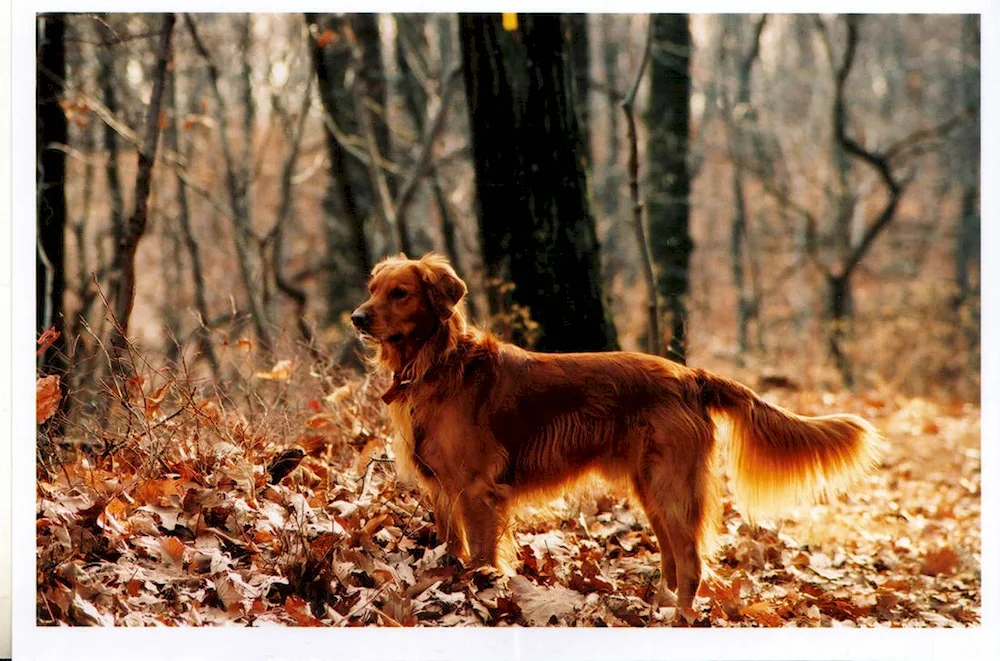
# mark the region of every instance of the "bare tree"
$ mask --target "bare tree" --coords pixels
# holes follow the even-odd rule
[[[748,250],[749,228],[747,213],[747,197],[745,189],[746,161],[751,158],[760,165],[763,161],[758,130],[756,126],[756,109],[751,100],[751,73],[760,51],[760,39],[768,16],[764,14],[754,23],[750,45],[746,52],[738,54],[737,75],[737,91],[732,102],[724,91],[720,96],[723,105],[725,122],[728,133],[728,146],[732,162],[733,218],[731,228],[731,245],[733,280],[737,293],[737,334],[738,356],[740,361],[750,347],[748,329],[751,318],[756,318],[758,322],[758,345],[762,344],[759,311],[761,303],[761,293],[754,262],[754,255]],[[740,21],[740,17],[727,16],[722,19],[730,24],[722,39],[723,45],[728,41],[727,37],[736,36],[732,24]],[[746,279],[745,264],[750,266],[750,282]]]
[[[190,206],[188,198],[188,185],[181,174],[175,170],[178,211],[177,218],[183,240],[191,265],[191,276],[198,316],[198,324],[194,331],[194,336],[202,356],[207,360],[214,375],[219,376],[219,364],[211,340],[207,324],[211,318],[208,307],[205,291],[205,280],[203,270],[201,251],[192,228]],[[170,119],[164,131],[165,148],[180,154],[179,136],[179,109],[176,86],[177,84],[175,68],[171,68],[168,73],[167,99],[166,104],[171,111]],[[189,142],[185,160],[189,163],[193,155],[194,140]],[[191,105],[195,106],[199,97],[198,93],[191,93]]]
[[[248,195],[246,176],[241,177],[230,143],[226,104],[221,92],[218,68],[202,39],[190,14],[184,14],[185,22],[196,49],[208,68],[211,88],[216,101],[216,111],[225,166],[229,201],[234,227],[234,241],[243,282],[247,295],[252,320],[258,337],[265,351],[270,351],[273,344],[272,333],[262,294],[263,276],[256,262],[253,249],[259,241],[254,232]]]
[[[125,225],[115,258],[117,269],[122,276],[113,303],[114,324],[110,342],[116,360],[115,366],[120,374],[128,373],[129,368],[122,355],[127,345],[128,327],[135,296],[135,256],[138,244],[145,231],[149,212],[149,197],[160,130],[160,116],[167,66],[170,58],[173,29],[176,19],[175,14],[163,14],[161,20],[161,33],[152,77],[153,87],[145,121],[145,134],[142,147],[139,151],[134,200],[134,210]]]

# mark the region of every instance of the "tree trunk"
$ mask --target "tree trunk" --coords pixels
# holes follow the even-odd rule
[[[655,14],[653,18],[653,52],[651,66],[651,82],[647,120],[649,131],[648,154],[648,215],[651,255],[659,271],[657,285],[668,313],[672,334],[666,351],[669,357],[683,363],[686,357],[686,296],[689,290],[689,263],[693,245],[689,232],[689,206],[690,184],[688,169],[688,136],[691,81],[689,65],[691,40],[687,14]]]
[[[196,307],[199,317],[199,322],[194,334],[202,355],[208,362],[215,377],[219,376],[219,364],[209,334],[208,325],[210,318],[206,297],[200,250],[192,228],[187,191],[187,185],[178,172],[176,177],[178,212],[178,219],[184,244],[190,258]],[[165,129],[165,146],[174,153],[180,153],[178,119],[180,112],[177,100],[175,71],[172,67],[169,72],[167,105],[172,111],[171,120]],[[191,98],[191,105],[195,110],[200,95],[192,91]],[[193,143],[185,155],[186,162],[190,163],[193,153]]]
[[[39,359],[38,369],[48,372],[62,372],[66,369],[63,297],[65,285],[64,274],[65,232],[67,211],[65,185],[66,169],[65,152],[54,145],[66,145],[68,138],[67,118],[60,104],[66,72],[65,43],[65,18],[60,14],[39,15],[36,19],[37,52],[36,57],[36,180],[37,228],[36,259],[36,333],[40,334],[52,326],[61,335]]]
[[[590,82],[590,47],[588,21],[588,13],[572,13],[565,16],[567,28],[567,43],[572,72],[574,106],[577,113],[580,137],[587,166],[591,168],[593,164],[592,148],[590,128],[590,106],[589,102]]]
[[[369,159],[368,173],[375,198],[374,208],[379,210],[385,224],[394,223],[388,229],[394,236],[395,248],[408,254],[413,253],[410,233],[404,216],[398,216],[391,210],[397,188],[393,179],[386,177],[380,161],[388,158],[391,152],[388,118],[387,87],[385,69],[382,59],[377,13],[350,14],[349,23],[354,35],[356,48],[353,82],[355,94],[356,114],[358,122],[358,133],[366,142]]]
[[[619,43],[610,32],[617,18],[609,13],[599,16],[602,25],[603,64],[605,75],[604,83],[608,93],[608,137],[607,154],[603,169],[604,173],[600,188],[599,197],[604,214],[611,220],[604,240],[604,255],[607,275],[611,278],[623,268],[622,259],[618,256],[621,250],[618,246],[621,242],[620,235],[625,225],[619,221],[621,172],[620,161],[619,111],[617,94]]]
[[[503,30],[499,15],[460,15],[460,27],[475,167],[482,252],[490,283],[512,282],[506,315],[522,317],[512,328],[512,339],[545,351],[571,351],[616,349],[617,334],[603,301],[598,244],[594,221],[587,204],[587,185],[577,117],[574,110],[564,28],[558,15],[519,15],[519,27],[513,32]]]
[[[429,73],[425,55],[428,46],[424,31],[425,23],[424,14],[396,14],[395,19],[397,39],[396,48],[396,59],[403,101],[418,137],[423,135],[425,130],[428,98],[410,61],[416,60],[425,73]],[[433,196],[440,217],[442,238],[448,255],[454,267],[461,273],[455,249],[454,222],[448,209],[436,168],[431,164],[427,169]],[[422,224],[412,230],[412,247],[416,256],[432,249],[433,244]],[[450,53],[444,57],[438,79],[443,81],[449,67]]]
[[[851,362],[844,350],[843,343],[848,335],[848,325],[853,314],[850,278],[846,276],[829,275],[827,279],[828,291],[828,315],[830,327],[828,342],[829,351],[844,382],[845,388],[853,388],[855,380]]]
[[[115,130],[109,123],[104,123],[104,146],[106,153],[106,164],[105,169],[111,212],[111,230],[112,240],[115,245],[120,241],[124,224],[124,206],[122,188],[118,168],[118,138]],[[114,69],[114,57],[110,46],[105,46],[99,49],[98,77],[103,103],[110,113],[118,114],[118,103],[115,88],[116,73]],[[111,18],[106,16],[106,20]]]
[[[148,203],[160,129],[160,114],[167,66],[169,61],[175,14],[163,14],[157,57],[152,78],[153,86],[145,121],[145,135],[139,152],[134,199],[134,211],[126,223],[116,256],[116,266],[122,277],[113,304],[113,312],[116,323],[112,330],[111,343],[115,365],[119,375],[127,373],[131,370],[122,355],[127,345],[128,326],[135,296],[135,256],[139,241],[145,231],[149,211]]]
[[[970,122],[962,143],[966,152],[965,159],[970,171],[961,182],[961,205],[955,255],[957,292],[956,305],[960,306],[975,296],[978,290],[978,273],[980,262],[980,232],[979,193],[980,163],[980,116],[977,112]],[[979,18],[975,15],[964,15],[962,19],[962,63],[963,77],[961,87],[964,107],[979,107],[980,61],[979,46]]]
[[[306,13],[305,20],[310,29],[310,51],[325,119],[324,125],[325,141],[330,162],[330,186],[324,200],[326,252],[338,277],[328,278],[326,285],[327,321],[337,321],[341,312],[352,308],[363,292],[360,286],[353,286],[349,283],[361,283],[366,280],[374,263],[374,251],[365,232],[365,222],[374,210],[375,195],[365,164],[343,146],[337,133],[358,134],[355,110],[350,91],[345,88],[345,79],[351,67],[352,50],[341,35],[346,33],[345,21],[336,15]]]

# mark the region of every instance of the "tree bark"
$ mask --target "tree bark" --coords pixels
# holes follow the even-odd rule
[[[111,212],[111,228],[112,240],[116,246],[121,239],[124,222],[124,206],[122,188],[118,168],[118,140],[115,130],[109,123],[104,122],[104,146],[106,153],[106,164],[105,169]],[[119,108],[115,88],[115,79],[114,60],[111,47],[106,45],[100,48],[98,67],[98,77],[103,103],[110,113],[117,115]]]
[[[594,163],[590,127],[590,105],[589,101],[590,85],[590,46],[588,22],[588,13],[572,13],[565,16],[567,31],[567,43],[570,54],[573,86],[573,98],[578,120],[580,138],[587,165],[590,169]]]
[[[615,328],[604,305],[595,223],[587,204],[587,185],[577,117],[574,111],[564,27],[558,15],[520,15],[517,31],[503,30],[499,15],[460,15],[460,28],[476,178],[481,243],[488,279],[494,285],[507,282],[505,315],[529,315],[511,329],[514,342],[530,344],[543,351],[573,351],[615,349],[618,343]]]
[[[176,18],[174,14],[164,14],[161,20],[162,28],[152,80],[153,86],[145,121],[145,134],[142,147],[139,151],[134,200],[134,211],[126,223],[116,256],[117,268],[122,277],[113,302],[114,325],[110,342],[115,360],[115,367],[120,375],[131,371],[122,355],[127,345],[128,326],[135,296],[135,256],[139,241],[145,232],[149,209],[149,197],[160,129],[160,114],[167,67],[170,57],[173,29]]]
[[[66,369],[64,303],[65,278],[64,273],[65,233],[67,212],[65,187],[66,171],[66,154],[55,145],[66,145],[68,138],[67,118],[60,104],[66,72],[65,41],[65,17],[58,14],[49,14],[36,17],[36,32],[38,48],[36,55],[36,201],[37,223],[36,262],[36,333],[40,334],[52,326],[60,336],[38,360],[38,369],[48,372],[62,372]]]
[[[325,141],[330,162],[330,186],[324,202],[326,250],[339,276],[328,278],[326,287],[327,319],[335,322],[342,311],[350,309],[362,293],[360,286],[351,287],[349,283],[361,283],[366,280],[374,263],[374,250],[365,232],[365,220],[374,212],[375,195],[366,165],[343,146],[337,133],[359,134],[354,103],[344,81],[352,65],[352,50],[342,35],[347,31],[344,19],[336,15],[308,13],[304,16],[310,33],[310,51],[320,99],[323,107]]]
[[[667,356],[682,363],[686,360],[686,327],[687,323],[686,296],[689,290],[689,261],[694,247],[689,231],[690,182],[688,164],[691,78],[689,64],[691,40],[687,14],[655,14],[653,18],[653,47],[651,69],[651,82],[647,120],[649,131],[648,156],[648,212],[651,255],[659,271],[657,284],[668,314],[672,333],[667,348]]]

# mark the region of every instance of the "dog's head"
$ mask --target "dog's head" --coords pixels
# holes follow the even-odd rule
[[[387,349],[394,355],[411,356],[439,330],[457,324],[464,325],[464,318],[458,308],[467,291],[466,286],[444,257],[431,253],[418,260],[411,260],[402,255],[386,258],[374,266],[369,286],[370,298],[353,312],[351,320],[364,341],[378,345],[384,353]]]

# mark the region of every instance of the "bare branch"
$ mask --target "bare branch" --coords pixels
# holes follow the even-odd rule
[[[629,146],[629,156],[628,163],[630,190],[633,203],[633,225],[639,249],[648,296],[648,351],[656,356],[660,354],[660,341],[659,316],[656,287],[643,219],[643,203],[640,196],[638,152],[636,122],[634,112],[634,102],[643,74],[651,56],[653,24],[650,16],[642,58],[635,78],[627,95],[621,105],[626,118]]]

